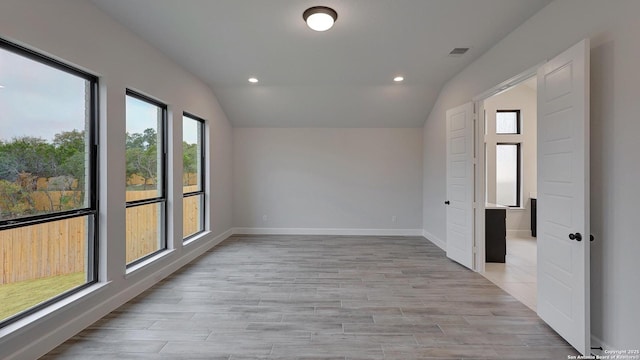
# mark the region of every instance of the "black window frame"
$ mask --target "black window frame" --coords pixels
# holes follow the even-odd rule
[[[201,144],[200,149],[200,162],[201,166],[200,171],[200,188],[196,191],[185,193],[183,191],[183,200],[188,197],[196,196],[200,196],[200,216],[201,230],[186,237],[183,237],[183,243],[206,231],[205,220],[206,209],[205,194],[206,166],[206,138],[205,133],[206,125],[206,121],[202,118],[187,112],[183,112],[183,122],[185,117],[186,117],[199,123]]]
[[[160,101],[135,91],[127,88],[125,92],[125,95],[136,99],[158,107],[162,112],[162,120],[158,127],[158,133],[162,134],[159,138],[161,139],[160,143],[161,149],[156,150],[162,155],[159,160],[162,166],[162,170],[158,175],[161,179],[159,188],[160,192],[160,196],[152,198],[130,201],[126,201],[126,209],[146,205],[157,204],[161,205],[159,226],[160,242],[161,246],[155,251],[141,257],[126,264],[126,268],[129,268],[145,261],[168,249],[167,234],[167,217],[168,171],[167,167],[168,163],[167,155],[168,151],[168,106]]]
[[[522,179],[522,142],[498,142],[496,145],[496,154],[497,152],[497,148],[502,145],[516,146],[516,173],[516,205],[499,204],[506,206],[510,208],[520,208],[522,203],[521,199]],[[497,200],[497,188],[496,190],[496,202]],[[496,163],[496,170],[497,168],[497,161]]]
[[[521,123],[522,123],[521,118],[521,110],[519,109],[508,110],[504,109],[499,109],[501,110],[496,110],[496,135],[518,135],[522,134]],[[516,113],[516,132],[514,133],[498,133],[497,128],[497,114],[500,113]]]
[[[16,321],[24,318],[64,299],[98,282],[99,256],[98,252],[99,216],[98,180],[99,158],[99,78],[95,75],[30,49],[0,38],[0,48],[4,50],[40,63],[53,68],[88,81],[90,85],[89,102],[89,115],[87,131],[88,151],[87,157],[88,161],[87,174],[89,180],[85,180],[88,187],[88,202],[87,207],[72,210],[55,212],[48,214],[42,214],[14,219],[0,220],[0,231],[83,217],[88,218],[86,243],[87,249],[86,279],[85,283],[62,293],[0,321],[0,329]]]

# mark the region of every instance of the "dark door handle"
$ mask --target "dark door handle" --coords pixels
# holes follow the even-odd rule
[[[593,242],[594,240],[594,236],[592,235],[590,235],[590,241]]]
[[[450,204],[450,200],[449,202],[448,200],[444,202],[446,204],[444,205],[449,205]]]
[[[582,235],[580,233],[576,233],[574,234],[569,234],[569,239],[571,240],[582,241]]]

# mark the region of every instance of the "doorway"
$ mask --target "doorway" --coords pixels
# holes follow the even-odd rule
[[[482,275],[524,304],[536,312],[537,304],[537,245],[535,235],[535,210],[537,195],[537,89],[536,77],[531,77],[482,101],[480,108],[484,117],[485,217],[490,226],[485,234],[485,266]]]
[[[447,133],[447,140],[457,152],[447,150],[447,197],[452,196],[456,178],[448,174],[474,173],[473,185],[457,193],[473,195],[460,200],[471,205],[471,210],[463,214],[465,219],[472,219],[473,234],[459,241],[473,257],[473,265],[468,267],[481,273],[485,272],[488,242],[485,230],[499,228],[488,224],[486,200],[487,192],[485,169],[486,160],[485,125],[484,106],[486,100],[511,88],[534,76],[537,84],[537,155],[536,225],[537,271],[536,312],[544,321],[582,354],[590,354],[590,277],[589,236],[590,232],[589,175],[589,65],[590,41],[586,38],[556,56],[476,96],[468,106],[473,109],[473,116],[455,117],[447,111],[447,124],[466,123],[473,129],[473,143],[461,142],[451,133]],[[462,223],[447,212],[447,235]],[[447,237],[447,256],[457,262],[461,254],[449,252],[449,237]],[[463,158],[465,162],[453,163],[454,155]],[[506,214],[503,229],[506,238]],[[506,261],[506,239],[504,244]],[[516,191],[522,194],[522,189]]]

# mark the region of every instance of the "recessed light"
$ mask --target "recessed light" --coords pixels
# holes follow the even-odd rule
[[[320,32],[328,30],[332,27],[337,19],[338,15],[336,11],[328,7],[322,6],[315,6],[308,9],[303,12],[303,19],[311,29]]]
[[[0,85],[0,89],[3,88],[5,87],[2,85]]]
[[[396,82],[402,82],[404,79],[404,77],[402,76],[397,76],[392,79]]]
[[[257,78],[253,77],[252,77],[247,80],[251,83],[258,83],[259,80]]]

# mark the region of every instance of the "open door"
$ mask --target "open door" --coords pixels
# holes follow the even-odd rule
[[[474,186],[474,178],[473,115],[473,103],[469,103],[446,111],[446,140],[447,162],[446,176],[447,180],[446,215],[446,231],[447,257],[471,269],[473,268],[473,251],[474,217],[473,208],[474,196],[473,192]]]
[[[545,64],[538,70],[538,191],[537,210],[538,228],[537,232],[538,252],[538,315],[580,352],[584,355],[590,354],[590,284],[589,167],[589,40],[583,40]]]

